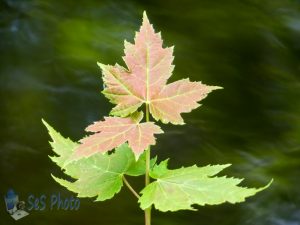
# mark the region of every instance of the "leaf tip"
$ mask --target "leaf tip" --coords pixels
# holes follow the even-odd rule
[[[41,120],[44,125],[48,128],[51,126],[42,118]]]
[[[58,178],[51,173],[52,174],[50,174],[53,179],[58,183],[61,183],[59,181],[62,179]]]
[[[224,87],[218,86],[211,86],[212,91],[213,90],[224,89]]]
[[[146,20],[144,19],[148,20],[147,14],[145,9],[143,12],[143,20]]]
[[[170,123],[169,122],[174,125],[182,125],[180,126],[186,125],[186,124],[182,118],[178,121],[169,121],[166,123]]]
[[[99,62],[97,62],[97,64],[103,71],[105,69],[105,65]]]
[[[262,190],[263,190],[271,186],[271,185],[274,181],[274,179],[272,177],[270,181],[266,186],[264,186]]]
[[[46,128],[49,134],[52,139],[53,140],[54,140],[53,137],[53,133],[57,133],[51,125],[49,125],[42,117],[42,122]],[[50,144],[51,146],[51,141],[49,142]]]
[[[230,163],[226,163],[228,164],[224,164],[222,165],[224,169],[229,167],[233,165]]]
[[[150,25],[151,26],[150,22],[147,15],[146,11],[144,9],[143,14],[143,18],[142,25],[145,26],[149,26]]]

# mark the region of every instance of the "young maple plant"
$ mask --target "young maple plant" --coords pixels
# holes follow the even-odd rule
[[[67,175],[75,179],[75,181],[69,181],[52,176],[54,180],[71,191],[77,193],[79,197],[96,197],[96,201],[102,201],[113,198],[121,189],[124,183],[137,198],[141,209],[145,211],[145,225],[151,225],[151,209],[152,205],[159,211],[195,210],[192,205],[197,204],[202,206],[220,204],[225,202],[234,203],[243,202],[245,198],[253,195],[269,186],[271,182],[262,188],[249,188],[238,186],[243,179],[215,176],[221,171],[231,165],[230,164],[199,167],[195,165],[176,169],[168,169],[168,160],[157,163],[155,158],[150,159],[150,145],[155,145],[155,139],[154,135],[163,133],[160,127],[150,120],[150,114],[155,122],[170,123],[176,125],[185,124],[180,113],[186,113],[200,106],[198,102],[205,98],[210,92],[221,87],[204,85],[200,82],[192,82],[188,79],[183,79],[168,84],[167,81],[172,74],[174,68],[173,61],[173,47],[163,48],[161,34],[155,32],[144,11],[142,25],[134,40],[134,44],[125,41],[125,56],[123,56],[127,69],[117,64],[113,66],[98,63],[102,71],[105,87],[102,92],[115,106],[111,111],[110,116],[87,127],[86,131],[93,133],[83,138],[78,143],[62,136],[43,120],[53,141],[49,142],[57,156],[49,156]],[[130,184],[125,176],[140,176],[145,174],[145,188],[138,193]],[[141,121],[145,118],[145,122]]]

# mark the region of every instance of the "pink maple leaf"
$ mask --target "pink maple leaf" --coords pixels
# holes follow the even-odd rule
[[[192,82],[188,79],[184,79],[168,84],[167,81],[172,74],[174,68],[173,61],[173,47],[163,48],[162,46],[163,42],[160,33],[156,33],[149,21],[145,12],[143,13],[143,22],[139,32],[136,33],[134,45],[125,40],[125,55],[123,58],[128,68],[127,69],[117,64],[114,66],[97,63],[102,68],[103,78],[106,87],[103,91],[104,95],[113,103],[117,105],[112,109],[111,114],[117,116],[125,117],[134,112],[144,103],[149,105],[151,115],[156,121],[160,120],[164,123],[185,124],[180,113],[187,113],[201,105],[197,103],[205,98],[212,90],[219,89],[221,87],[204,85],[200,82]]]
[[[83,157],[88,157],[96,153],[101,152],[106,152],[111,150],[117,147],[126,142],[128,143],[137,158],[149,145],[155,145],[155,139],[154,134],[164,133],[159,127],[152,122],[148,122],[140,123],[143,116],[143,112],[136,112],[136,113],[127,118],[113,117],[105,117],[105,120],[96,122],[86,128],[86,131],[96,133],[80,140],[81,144],[75,151],[71,157],[71,161],[79,159]]]

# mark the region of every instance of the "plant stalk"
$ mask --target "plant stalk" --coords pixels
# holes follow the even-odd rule
[[[151,154],[150,145],[146,150],[146,161],[145,178],[145,186],[147,186],[150,182],[149,171],[150,173],[150,164]],[[144,210],[145,214],[145,225],[151,225],[151,205],[150,207]],[[149,122],[149,106],[150,105],[146,104],[146,122]]]

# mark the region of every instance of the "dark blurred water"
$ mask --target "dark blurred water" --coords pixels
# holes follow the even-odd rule
[[[199,207],[197,212],[183,211],[172,213],[153,212],[153,224],[177,225],[296,225],[300,224],[300,26],[300,1],[279,0],[211,1],[207,0],[181,1],[176,0],[133,1],[91,1],[1,0],[0,5],[0,157],[0,195],[4,195],[8,188],[13,188],[25,199],[30,192],[36,195],[58,193],[67,196],[73,194],[54,182],[49,173],[61,175],[60,171],[48,157],[52,153],[48,142],[49,138],[40,118],[45,119],[64,135],[76,140],[84,135],[83,129],[93,121],[102,119],[112,107],[100,92],[102,88],[101,74],[95,61],[107,64],[122,63],[123,39],[131,41],[141,22],[142,11],[146,10],[157,31],[161,30],[166,46],[175,45],[175,71],[171,81],[187,77],[212,85],[224,86],[224,90],[216,91],[203,101],[203,106],[189,114],[184,115],[186,126],[162,126],[166,134],[158,136],[158,145],[153,148],[153,155],[158,153],[160,161],[171,156],[171,168],[196,164],[233,163],[225,174],[246,178],[243,184],[257,187],[265,184],[273,177],[275,181],[269,189],[241,204]],[[29,216],[16,223],[21,224],[105,224],[126,225],[143,224],[143,214],[131,193],[124,189],[111,201],[93,203],[93,199],[82,199],[80,211],[31,211]],[[0,224],[14,224],[13,220],[6,214],[4,202],[0,204]],[[131,179],[135,186],[142,188],[142,179]]]

